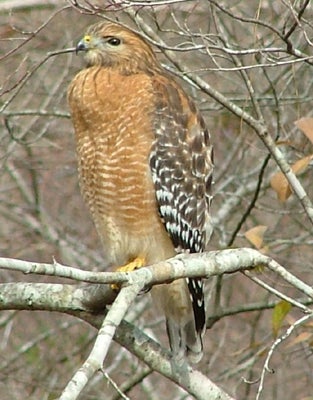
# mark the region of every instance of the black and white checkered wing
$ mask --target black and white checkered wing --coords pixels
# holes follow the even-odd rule
[[[211,234],[210,212],[212,177],[213,168],[212,149],[209,133],[201,116],[196,109],[194,104],[175,82],[165,77],[155,80],[156,106],[154,121],[155,141],[151,150],[150,165],[160,214],[177,252],[187,252],[194,253],[201,252],[205,249]],[[196,330],[200,336],[205,326],[205,315],[202,283],[200,279],[188,279],[188,287],[190,292],[194,314]]]

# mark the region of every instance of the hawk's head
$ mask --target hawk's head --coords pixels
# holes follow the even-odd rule
[[[79,42],[76,47],[76,52],[84,51],[88,66],[92,66],[97,65],[109,68],[116,68],[126,74],[137,73],[141,71],[150,72],[154,70],[159,70],[160,66],[151,47],[142,37],[128,29],[114,23],[100,22],[88,28],[84,36]]]

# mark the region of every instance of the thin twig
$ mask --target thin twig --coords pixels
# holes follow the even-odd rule
[[[271,359],[273,355],[276,348],[291,335],[296,328],[301,325],[308,321],[308,320],[313,318],[313,314],[312,313],[304,316],[291,325],[284,334],[276,339],[272,345],[267,355],[261,375],[260,380],[260,381],[257,393],[256,400],[260,400],[262,393],[264,385],[265,375],[267,373],[271,373],[275,372],[269,367],[270,358]]]

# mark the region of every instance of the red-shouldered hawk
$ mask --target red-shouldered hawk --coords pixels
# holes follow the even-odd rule
[[[132,268],[155,263],[171,258],[178,252],[200,252],[204,250],[211,234],[209,210],[210,206],[213,163],[210,137],[204,121],[191,100],[176,81],[162,68],[149,44],[137,34],[115,23],[102,22],[90,27],[76,49],[85,53],[87,67],[78,73],[70,85],[68,92],[68,98],[76,136],[81,190],[90,210],[110,263],[116,266],[131,264]],[[203,352],[202,337],[205,327],[205,312],[201,279],[180,279],[168,284],[152,287],[152,297],[164,310],[171,349],[176,359],[182,359],[185,354],[191,362],[199,362]]]

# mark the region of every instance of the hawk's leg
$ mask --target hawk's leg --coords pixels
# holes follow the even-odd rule
[[[135,270],[144,266],[145,266],[145,258],[143,257],[138,257],[134,259],[134,260],[123,266],[118,267],[116,268],[116,272],[131,272]],[[111,287],[112,289],[117,291],[120,289],[119,285],[116,284],[112,284]]]

